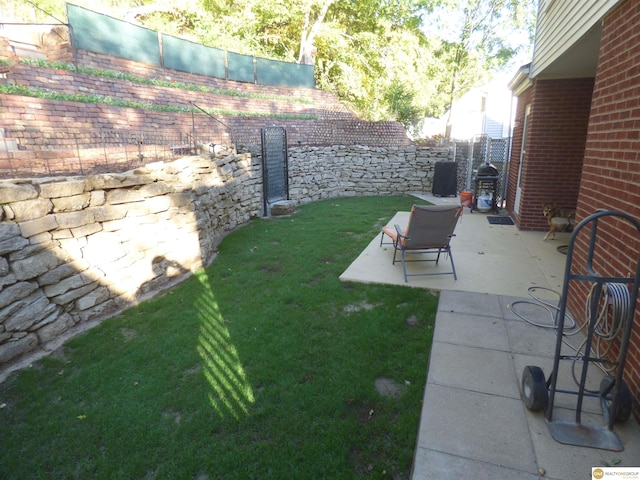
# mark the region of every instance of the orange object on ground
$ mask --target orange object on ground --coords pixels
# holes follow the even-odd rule
[[[469,191],[462,191],[461,193],[460,191],[461,204],[462,206],[466,206],[470,207],[472,205],[473,201],[473,193]]]

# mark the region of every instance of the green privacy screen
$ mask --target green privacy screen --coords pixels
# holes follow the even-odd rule
[[[198,74],[220,78],[225,78],[225,51],[209,47],[167,35],[162,35],[163,53],[163,63],[164,67],[185,72]]]
[[[296,86],[314,88],[315,84],[314,79],[314,67],[311,65],[303,65],[259,58],[257,58],[256,63],[257,83],[262,84],[289,86]]]
[[[125,22],[67,3],[68,22],[71,28],[74,46],[77,48],[154,65],[160,65],[160,56],[157,32]]]
[[[255,83],[254,64],[254,57],[230,52],[228,52],[228,79],[232,80]]]
[[[157,32],[67,3],[68,22],[71,28],[73,43],[76,48],[190,73],[244,82],[284,86],[315,87],[313,66],[264,59],[225,51],[195,43],[168,35],[162,35],[162,55]]]

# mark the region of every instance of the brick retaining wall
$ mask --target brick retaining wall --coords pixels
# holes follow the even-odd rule
[[[78,93],[112,98],[125,102],[147,103],[157,107],[168,106],[184,108],[184,112],[170,112],[67,100],[63,101],[18,95],[0,94],[0,108],[3,112],[0,127],[4,129],[5,138],[16,141],[22,150],[7,150],[0,145],[0,174],[3,178],[101,171],[106,153],[99,149],[111,150],[108,154],[112,159],[118,154],[112,150],[121,142],[110,143],[112,137],[129,133],[140,134],[152,132],[158,136],[195,139],[203,144],[259,145],[261,128],[276,125],[286,128],[289,145],[337,145],[405,146],[411,143],[402,124],[389,121],[369,122],[358,119],[330,93],[315,89],[264,86],[223,80],[175,71],[87,52],[79,52],[89,68],[107,67],[111,70],[148,79],[156,79],[241,92],[244,96],[192,91],[171,87],[137,83],[123,78],[110,78],[18,63],[12,67],[5,82],[71,96]],[[216,115],[210,117],[195,109],[192,116],[190,101],[203,108],[235,112],[239,115]],[[145,152],[146,161],[165,160],[165,154],[155,157]],[[171,148],[171,144],[153,144],[162,149]],[[113,171],[123,171],[122,166],[112,165]],[[302,102],[290,101],[286,98],[306,100]],[[248,94],[267,96],[251,98]],[[56,150],[55,154],[43,153]]]

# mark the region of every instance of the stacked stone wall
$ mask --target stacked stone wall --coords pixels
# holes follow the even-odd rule
[[[384,195],[431,192],[435,162],[451,160],[450,148],[436,147],[418,147],[414,146],[400,147],[333,146],[331,147],[298,147],[289,149],[290,162],[289,167],[290,178],[289,183],[291,197],[300,203],[328,198],[347,196]]]
[[[124,173],[56,178],[25,179],[0,182],[0,377],[57,347],[64,340],[141,300],[174,284],[210,262],[214,255],[217,243],[227,232],[263,214],[262,160],[259,151],[186,157],[170,162],[157,162]],[[331,147],[295,147],[289,149],[290,198],[298,204],[329,198],[366,195],[406,194],[430,191],[435,162],[451,159],[447,148],[415,147],[376,148],[360,146],[335,146]]]

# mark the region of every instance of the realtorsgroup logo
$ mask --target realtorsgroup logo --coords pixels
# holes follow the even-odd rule
[[[592,480],[605,480],[609,479],[622,480],[640,480],[640,467],[592,467]]]

